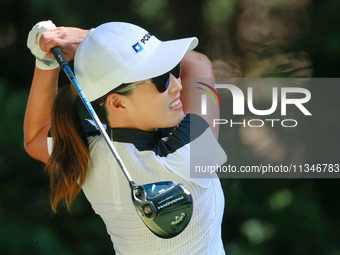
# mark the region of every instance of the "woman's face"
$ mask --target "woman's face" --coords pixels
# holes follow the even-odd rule
[[[127,109],[132,128],[148,131],[152,131],[156,128],[163,128],[177,126],[184,117],[183,107],[180,98],[180,92],[182,89],[181,80],[175,78],[171,73],[170,78],[170,83],[168,89],[162,93],[158,92],[157,87],[152,83],[148,83],[137,87],[125,98],[124,103],[126,109]]]

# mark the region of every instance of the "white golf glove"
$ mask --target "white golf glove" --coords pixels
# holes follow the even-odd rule
[[[56,68],[60,66],[59,65],[57,61],[53,59],[47,58],[46,57],[47,52],[42,51],[39,44],[40,38],[42,34],[43,33],[50,30],[51,28],[55,28],[56,27],[54,23],[52,21],[48,20],[49,21],[42,21],[36,24],[29,33],[27,41],[27,46],[31,51],[31,52],[36,58],[36,64],[39,69],[46,70],[51,70]]]

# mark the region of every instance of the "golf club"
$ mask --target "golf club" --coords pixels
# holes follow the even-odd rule
[[[121,159],[106,131],[72,71],[63,53],[59,47],[55,47],[51,49],[54,56],[76,90],[82,101],[99,130],[100,131],[128,181],[131,191],[131,195],[134,206],[140,217],[147,227],[157,236],[163,238],[171,238],[176,236],[184,230],[190,221],[193,210],[193,204],[192,197],[188,189],[181,184],[175,182],[167,181],[160,182],[141,185],[136,185],[132,179],[127,169]]]

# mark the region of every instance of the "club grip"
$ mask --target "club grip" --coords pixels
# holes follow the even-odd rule
[[[51,49],[51,51],[53,54],[55,58],[59,64],[62,69],[65,65],[69,65],[68,61],[66,59],[61,49],[59,48],[61,47],[55,47]]]

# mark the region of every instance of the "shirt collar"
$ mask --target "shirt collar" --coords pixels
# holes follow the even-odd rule
[[[134,144],[137,149],[141,151],[144,150],[150,150],[154,149],[162,137],[168,136],[168,135],[172,129],[159,129],[156,131],[146,131],[134,129],[118,128],[112,128],[108,130],[108,133],[112,140],[118,142],[130,143]]]

